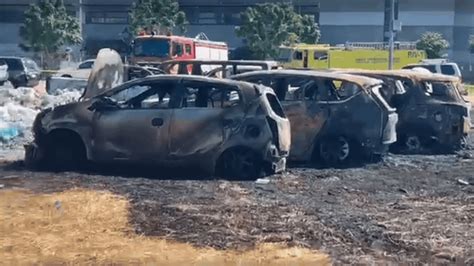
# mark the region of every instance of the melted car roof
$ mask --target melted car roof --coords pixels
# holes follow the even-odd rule
[[[384,82],[378,79],[361,76],[342,73],[334,72],[322,71],[300,70],[291,70],[283,69],[281,70],[277,70],[255,71],[241,74],[230,77],[233,78],[237,78],[254,76],[259,75],[280,75],[303,76],[331,79],[345,81],[354,83],[358,85],[364,89],[383,83]]]
[[[385,76],[390,77],[394,77],[410,79],[420,81],[431,81],[452,82],[457,82],[461,80],[458,77],[439,74],[429,73],[420,72],[412,70],[372,70],[350,69],[332,69],[338,73],[359,74],[369,74]]]

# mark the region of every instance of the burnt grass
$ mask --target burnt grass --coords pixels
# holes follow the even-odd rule
[[[208,178],[199,179],[194,175],[179,175],[175,179],[171,170],[149,169],[142,171],[128,171],[121,176],[120,170],[110,171],[96,169],[87,173],[68,172],[64,173],[36,172],[27,171],[20,162],[5,162],[0,164],[0,183],[6,188],[17,187],[26,188],[39,193],[52,193],[74,188],[108,190],[130,199],[130,221],[136,233],[189,243],[201,247],[243,250],[250,249],[257,244],[267,242],[283,242],[291,246],[298,246],[327,252],[336,264],[361,263],[445,264],[474,265],[474,160],[470,150],[457,155],[415,156],[390,155],[378,163],[350,169],[315,169],[307,167],[292,168],[283,174],[271,176],[269,184],[258,184],[253,181],[236,181],[216,180]]]

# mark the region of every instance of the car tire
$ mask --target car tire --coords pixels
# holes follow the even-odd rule
[[[62,171],[69,170],[78,170],[82,169],[87,161],[86,156],[85,148],[81,140],[76,137],[70,137],[66,135],[57,135],[51,137],[46,151],[47,167],[52,170]]]
[[[316,156],[315,161],[321,163],[327,167],[344,167],[348,166],[354,157],[357,152],[357,145],[352,141],[346,137],[342,136],[338,136],[334,137],[326,137],[320,140],[315,152]]]
[[[422,148],[422,144],[421,139],[419,136],[415,135],[408,135],[404,137],[404,143],[403,141],[404,147],[405,149],[408,153],[413,154],[421,152]]]
[[[223,153],[218,161],[217,166],[217,174],[222,177],[230,179],[239,180],[244,180],[255,179],[261,177],[264,169],[263,162],[261,158],[257,153],[252,150],[248,148],[242,147],[234,148],[228,150]]]

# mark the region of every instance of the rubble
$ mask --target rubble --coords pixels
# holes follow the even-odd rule
[[[79,91],[71,91],[67,90],[61,91],[54,95],[48,95],[30,87],[21,87],[16,89],[9,86],[0,86],[0,148],[5,149],[10,149],[21,148],[23,144],[32,139],[31,127],[36,116],[39,111],[46,108],[52,108],[59,105],[75,101],[81,96]]]

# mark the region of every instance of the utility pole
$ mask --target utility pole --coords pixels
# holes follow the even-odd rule
[[[80,30],[81,38],[83,39],[83,43],[84,43],[83,24],[83,20],[84,16],[83,11],[83,0],[78,0],[78,17]],[[82,61],[83,54],[82,47],[81,47],[79,55],[80,55],[80,61]],[[83,46],[82,44],[81,46]]]
[[[389,33],[390,34],[389,41],[389,70],[392,70],[394,66],[394,41],[395,35],[394,31],[395,17],[395,0],[389,0],[391,1],[390,6],[390,14]]]

